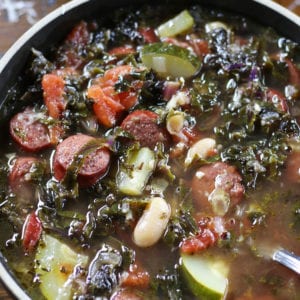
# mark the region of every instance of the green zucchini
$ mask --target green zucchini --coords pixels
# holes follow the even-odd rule
[[[228,273],[228,268],[226,264],[222,261],[214,257],[208,257],[200,255],[193,255],[181,254],[183,273],[187,284],[196,297],[202,300],[220,300],[225,298],[227,291],[228,285],[228,281],[227,277]]]
[[[201,63],[198,57],[191,52],[187,49],[172,44],[166,43],[155,43],[144,46],[140,54],[142,62],[147,68],[152,69],[162,76],[165,77],[169,76],[174,77],[180,77],[187,78],[192,76],[199,70]]]
[[[125,162],[121,163],[119,171],[117,175],[117,187],[119,191],[127,195],[134,196],[141,195],[146,185],[156,166],[156,158],[154,152],[146,147],[138,149],[131,149],[128,153]]]
[[[44,234],[42,239],[39,244],[35,258],[37,273],[39,276],[41,281],[40,288],[42,293],[46,299],[67,300],[72,299],[73,294],[72,283],[72,274],[75,266],[79,265],[84,268],[88,262],[88,257],[74,251],[67,245],[53,237],[47,234]]]
[[[172,37],[185,32],[193,28],[194,23],[194,19],[193,18],[187,10],[183,10],[182,12],[173,18],[162,24],[157,28],[157,32],[159,36],[163,38],[166,37]]]

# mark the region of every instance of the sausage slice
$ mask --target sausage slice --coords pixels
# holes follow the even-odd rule
[[[237,204],[242,200],[244,193],[244,187],[242,183],[242,178],[238,171],[235,167],[225,163],[221,162],[217,162],[212,164],[201,166],[196,172],[193,178],[192,183],[192,193],[194,204],[197,209],[206,209],[211,210],[213,205],[209,202],[213,192],[217,190],[222,192],[229,197],[231,207]]]
[[[95,142],[96,138],[86,135],[82,134],[78,134],[69,137],[57,146],[53,161],[53,167],[54,177],[61,182],[64,178],[69,167],[70,168],[73,162],[79,155],[83,155],[83,162],[79,161],[80,166],[77,176],[77,180],[80,187],[88,187],[96,183],[106,172],[108,168],[110,161],[110,153],[108,149],[104,147],[100,147],[93,150],[85,156],[84,153],[91,143]]]
[[[26,108],[24,111],[17,114],[11,119],[10,124],[10,133],[12,137],[17,143],[20,146],[26,151],[32,152],[36,152],[51,146],[51,140],[49,132],[48,127],[40,121],[41,113],[36,112],[31,108]]]
[[[166,145],[168,145],[170,139],[165,129],[161,127],[157,124],[158,116],[156,113],[146,110],[136,110],[127,116],[123,121],[121,127],[132,135],[136,141],[138,141],[142,147],[154,148],[157,143],[161,142]]]

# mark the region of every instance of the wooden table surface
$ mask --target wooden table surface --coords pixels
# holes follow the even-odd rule
[[[2,56],[8,48],[12,45],[15,40],[33,24],[42,17],[51,11],[64,3],[69,2],[66,0],[33,0],[29,1],[27,0],[23,1],[17,0],[0,0],[0,56]],[[300,15],[300,0],[277,0],[275,1]],[[9,300],[13,299],[6,291],[2,284],[0,282],[0,300]]]

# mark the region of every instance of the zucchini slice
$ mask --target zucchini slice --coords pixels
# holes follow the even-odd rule
[[[42,240],[39,244],[35,258],[36,264],[36,272],[39,274],[41,282],[40,287],[41,291],[46,299],[67,300],[72,299],[73,293],[71,276],[76,265],[80,265],[81,267],[85,267],[88,261],[88,257],[75,252],[68,246],[57,239],[45,233]]]
[[[193,27],[194,23],[194,19],[193,18],[188,11],[189,10],[183,10],[183,11],[173,18],[162,24],[157,28],[157,32],[159,36],[163,38],[166,37],[172,37],[185,32],[189,30]]]
[[[228,281],[227,277],[228,273],[228,267],[224,262],[213,257],[213,258],[208,257],[200,255],[193,255],[181,254],[182,262],[182,267],[184,276],[189,287],[196,297],[202,300],[220,300],[225,298],[227,291],[228,285]]]
[[[144,46],[140,54],[142,62],[146,67],[155,71],[161,76],[165,77],[169,76],[174,77],[180,77],[187,78],[193,76],[199,69],[201,65],[199,58],[187,49],[172,44],[166,43],[155,43]]]
[[[142,147],[144,148],[130,150],[127,157],[125,163],[121,164],[120,169],[117,175],[117,186],[120,192],[130,196],[136,196],[141,195],[146,185],[156,166],[156,158],[154,152],[146,147]]]

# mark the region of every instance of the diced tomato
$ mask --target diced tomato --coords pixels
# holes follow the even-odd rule
[[[58,119],[64,111],[66,107],[66,102],[64,98],[65,91],[64,93],[65,84],[64,79],[60,76],[53,74],[47,74],[43,76],[42,81],[43,94],[44,102],[48,110],[50,116],[56,119]]]
[[[42,232],[42,225],[40,221],[35,212],[33,212],[27,216],[26,220],[23,226],[22,239],[23,249],[30,252],[33,251],[39,240]]]
[[[67,37],[66,40],[67,43],[70,43],[74,45],[81,45],[79,44],[85,45],[88,43],[89,39],[89,33],[88,26],[86,22],[81,21],[80,23],[76,25]]]
[[[101,82],[110,82],[110,80],[115,84],[118,80],[120,76],[124,76],[124,75],[128,74],[133,71],[133,67],[129,65],[121,65],[123,66],[118,66],[110,69],[106,71],[103,77],[103,81]]]
[[[100,123],[107,127],[111,127],[115,125],[118,117],[118,114],[122,112],[124,110],[124,106],[120,103],[113,99],[113,98],[106,95],[101,87],[97,85],[93,85],[95,86],[91,86],[88,90],[88,97],[93,99],[94,101],[93,109]]]
[[[186,239],[181,243],[180,248],[182,253],[191,254],[193,254],[199,252],[208,248],[214,245],[217,241],[219,237],[219,234],[215,228],[214,224],[213,219],[209,218],[201,218],[199,222],[198,221],[199,230],[197,235],[191,237]]]
[[[150,27],[144,27],[139,29],[140,34],[143,36],[145,43],[154,43],[159,41],[159,39],[157,35],[156,34],[154,29]]]
[[[127,110],[134,106],[136,104],[137,100],[137,96],[135,92],[123,92],[119,94],[120,101],[125,108]]]
[[[109,53],[110,55],[114,55],[118,56],[131,54],[136,52],[136,51],[133,46],[128,45],[126,46],[116,47],[110,50]]]
[[[94,100],[93,109],[96,115],[99,122],[103,125],[107,127],[111,127],[115,125],[119,117],[122,112],[129,109],[135,105],[137,101],[137,92],[141,87],[143,83],[139,80],[134,80],[131,85],[127,91],[117,92],[115,89],[115,85],[121,76],[124,76],[131,73],[134,67],[127,65],[119,66],[106,71],[103,76],[95,80],[93,85],[88,89],[87,96]]]
[[[190,43],[194,51],[197,56],[202,57],[210,53],[209,45],[207,41],[203,39],[198,39],[199,38],[195,39],[191,39],[190,42]]]
[[[182,242],[181,247],[181,251],[184,253],[191,254],[199,252],[208,248],[213,245],[214,245],[217,240],[217,238],[215,234],[212,230],[208,229],[203,229],[199,234],[193,237],[187,239]]]
[[[287,101],[283,94],[280,92],[274,89],[269,88],[267,92],[267,101],[273,103],[275,107],[284,112],[287,112],[288,108]]]
[[[149,287],[150,281],[150,277],[149,273],[142,269],[138,264],[133,264],[135,265],[131,265],[129,271],[122,277],[121,282],[121,286],[126,287],[132,287],[142,289],[146,289]]]

